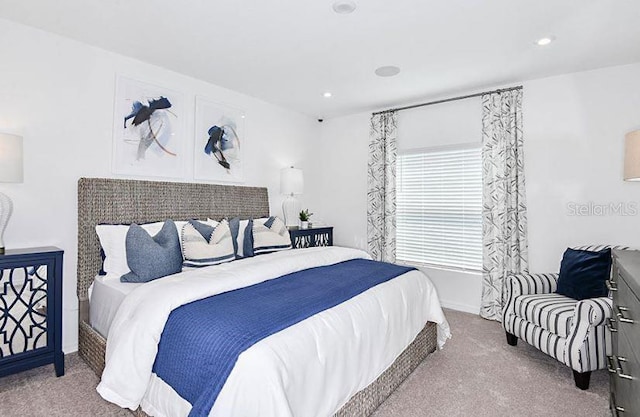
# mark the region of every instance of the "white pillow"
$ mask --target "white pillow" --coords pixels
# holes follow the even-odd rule
[[[126,253],[126,235],[129,229],[130,225],[105,225],[96,225],[96,230],[102,249],[104,253],[103,270],[108,276],[115,276],[119,278],[124,275],[130,272],[127,262]],[[165,222],[157,222],[141,225],[141,227],[153,236],[159,232]]]
[[[253,254],[256,255],[291,249],[292,248],[289,232],[285,224],[279,217],[273,217],[258,219],[254,220],[252,233],[253,235]]]
[[[108,276],[115,276],[119,278],[124,275],[130,272],[127,261],[126,252],[126,236],[130,226],[128,225],[116,225],[102,224],[96,226],[96,230],[105,258],[103,262],[103,271]],[[140,226],[152,236],[158,233],[162,227],[165,221],[145,224]],[[183,226],[189,222],[186,221],[175,221],[177,232],[181,239],[181,231]],[[214,227],[217,225],[217,222],[202,221]],[[180,243],[182,248],[182,240]]]
[[[183,267],[201,267],[220,264],[231,261],[235,259],[234,247],[230,229],[226,220],[224,220],[210,230],[202,231],[203,227],[194,222],[189,222],[183,226],[181,235],[182,239],[182,249],[184,258]],[[212,226],[208,223],[203,224],[207,226]]]

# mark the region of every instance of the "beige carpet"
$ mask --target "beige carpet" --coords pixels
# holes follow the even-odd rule
[[[597,417],[609,416],[607,403],[608,377],[606,370],[593,373],[590,390],[581,391],[574,387],[570,369],[521,342],[515,349],[507,345],[500,324],[483,320],[477,316],[453,311],[446,311],[454,336],[443,350],[432,354],[375,413],[374,417],[405,416],[409,417],[442,416],[506,417],[547,416],[566,416]],[[129,413],[103,401],[95,391],[98,379],[76,354],[67,355],[67,371],[64,377],[56,378],[51,365],[0,379],[0,417],[96,416],[118,416],[131,417]]]
[[[446,315],[451,326],[453,337],[446,345],[444,349],[429,356],[372,416],[377,417],[404,416],[409,417],[427,416],[472,417],[566,417],[570,416],[593,417],[612,416],[608,409],[608,371],[592,372],[590,390],[582,391],[575,387],[571,370],[550,357],[521,341],[514,347],[507,345],[501,324],[485,320],[475,315],[447,310]]]

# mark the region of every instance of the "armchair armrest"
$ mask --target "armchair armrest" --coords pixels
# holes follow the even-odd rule
[[[611,351],[611,339],[608,330],[598,331],[593,329],[605,325],[608,319],[613,317],[612,299],[608,297],[595,298],[582,300],[577,303],[574,310],[574,316],[565,347],[565,363],[573,369],[579,372],[585,372],[603,368],[606,363],[606,357]]]
[[[539,273],[535,274],[525,273],[507,276],[506,289],[507,292],[512,291],[514,295],[537,294],[551,293],[557,291],[557,281],[560,274],[554,273]]]
[[[503,289],[503,324],[506,324],[508,314],[514,309],[515,296],[529,294],[539,294],[556,292],[557,286],[557,282],[559,274],[555,273],[539,273],[535,274],[529,273],[522,273],[508,276]]]
[[[575,322],[579,320],[586,320],[591,327],[596,327],[605,324],[608,319],[613,317],[612,299],[608,297],[600,297],[596,298],[581,300],[576,304],[574,312]],[[575,324],[571,327],[577,327]]]

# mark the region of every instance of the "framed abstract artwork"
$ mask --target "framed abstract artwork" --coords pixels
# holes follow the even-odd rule
[[[185,153],[186,145],[184,98],[181,93],[121,76],[117,76],[113,133],[113,156],[112,165],[114,173],[138,176],[154,176],[172,178],[183,178],[187,161]]]
[[[202,180],[217,182],[240,182],[244,181],[243,164],[243,151],[245,144],[245,115],[243,110],[220,104],[203,97],[196,97],[196,106],[194,154],[194,178]]]

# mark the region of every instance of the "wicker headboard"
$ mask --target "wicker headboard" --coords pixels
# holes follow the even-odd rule
[[[100,223],[116,224],[145,223],[169,219],[178,220],[233,217],[250,218],[266,217],[270,214],[267,188],[221,185],[92,178],[81,178],[78,182],[78,233],[77,292],[81,304],[88,299],[88,289],[101,267],[100,245],[94,227]]]

